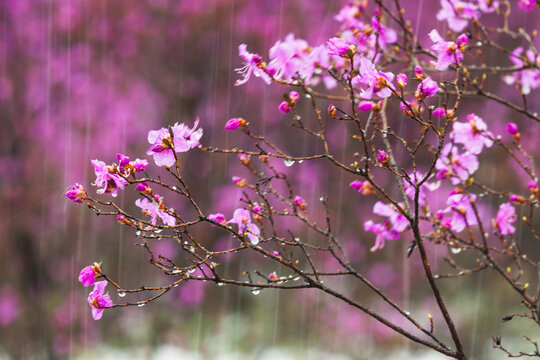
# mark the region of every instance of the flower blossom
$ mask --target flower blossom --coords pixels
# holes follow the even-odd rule
[[[239,45],[239,55],[244,61],[244,66],[240,68],[235,69],[236,72],[243,76],[243,79],[235,81],[235,86],[239,86],[245,84],[250,78],[252,74],[256,77],[260,77],[269,85],[272,81],[270,76],[264,71],[263,66],[263,60],[259,55],[248,52],[246,43]]]
[[[342,38],[336,37],[334,37],[327,41],[328,54],[333,55],[339,56],[343,56],[347,54],[348,53],[353,54],[355,50],[355,49],[354,45],[348,44],[350,43],[346,40]]]
[[[478,169],[479,165],[477,158],[474,154],[465,152],[467,153],[459,154],[457,147],[450,143],[448,143],[442,149],[440,158],[437,161],[435,167],[438,171],[437,178],[442,179],[451,179],[452,184],[456,185],[463,181],[465,181]]]
[[[80,203],[84,202],[84,201],[87,196],[87,194],[83,186],[77,183],[75,183],[70,190],[66,191],[64,195],[76,203]]]
[[[500,205],[500,206],[496,216],[496,221],[497,227],[499,231],[502,235],[511,234],[515,233],[515,227],[510,224],[516,222],[517,217],[515,212],[515,208],[509,203],[504,203]]]
[[[470,20],[477,17],[477,9],[476,5],[467,2],[456,0],[440,0],[441,8],[436,16],[437,20],[441,21],[446,20],[448,23],[448,25],[452,31],[459,32],[463,30],[468,24]]]
[[[457,143],[463,144],[467,150],[473,154],[480,154],[484,147],[492,147],[493,142],[489,137],[494,136],[489,132],[487,130],[487,126],[481,118],[474,114],[468,114],[466,123],[460,122],[455,122],[450,137]]]
[[[468,37],[464,34],[459,35],[456,42],[446,41],[440,36],[437,30],[433,29],[429,34],[430,39],[435,43],[431,48],[435,53],[437,57],[437,63],[435,67],[437,70],[442,71],[446,70],[451,64],[460,64],[463,60],[465,49],[468,42]]]
[[[88,298],[88,302],[92,308],[92,315],[94,320],[98,320],[102,317],[104,309],[109,308],[113,306],[113,302],[108,294],[104,294],[105,288],[108,282],[106,280],[95,282],[93,291],[89,294]]]
[[[401,233],[405,231],[409,224],[408,220],[392,206],[386,204],[377,200],[373,208],[373,213],[381,216],[388,217],[381,223],[375,223],[371,220],[364,222],[364,230],[377,234],[374,246],[370,250],[372,252],[383,248],[386,240],[394,240],[399,239]]]
[[[99,187],[97,191],[98,194],[108,193],[110,192],[114,196],[116,196],[118,192],[118,189],[124,189],[128,182],[119,174],[118,169],[113,166],[107,166],[103,161],[97,160],[91,160],[91,164],[93,165],[96,179],[92,185]]]
[[[233,214],[233,218],[226,223],[235,223],[238,227],[238,233],[242,236],[247,236],[251,243],[254,245],[258,244],[259,240],[260,231],[259,227],[251,222],[251,218],[249,210],[241,208],[235,210]]]
[[[532,89],[540,88],[540,70],[532,68],[514,72],[512,75],[504,76],[503,79],[509,86],[519,81],[522,93],[526,95],[530,93]],[[540,55],[536,58],[533,50],[529,49],[523,54],[524,49],[521,47],[517,47],[512,53],[510,59],[516,67],[521,68],[525,66],[521,56],[525,56],[531,64],[540,64]]]
[[[430,97],[434,96],[438,91],[439,89],[437,82],[433,80],[429,77],[427,77],[421,81],[422,82],[418,84],[415,94],[416,99],[421,100]]]
[[[97,263],[92,264],[94,265],[90,265],[83,268],[80,273],[79,276],[78,280],[82,283],[84,287],[87,287],[92,285],[95,283],[95,279],[99,278],[101,275],[101,268],[99,264]]]
[[[534,0],[518,0],[518,6],[522,9],[526,11],[532,11],[534,8],[536,1]]]
[[[183,123],[181,124],[176,123],[168,129],[163,127],[159,130],[151,130],[148,134],[148,142],[152,145],[147,152],[147,155],[153,155],[156,166],[163,166],[172,167],[176,162],[174,152],[186,152],[193,148],[197,147],[200,143],[199,141],[203,134],[203,130],[200,128],[196,130],[199,120],[197,117],[193,128],[191,129]]]
[[[392,29],[384,27],[379,20],[379,18],[376,9],[376,13],[371,19],[371,23],[373,30],[374,28],[375,33],[373,34],[378,41],[379,46],[383,49],[386,49],[386,44],[391,44],[396,42],[398,38],[396,32]]]
[[[159,217],[163,223],[170,226],[174,226],[176,222],[175,217],[171,215],[167,212],[169,209],[163,205],[163,198],[158,195],[155,195],[154,200],[150,202],[148,198],[144,198],[136,200],[135,204],[141,208],[143,215],[151,217],[151,223],[155,225],[157,224],[157,217]]]
[[[302,211],[304,211],[307,209],[307,205],[304,199],[300,196],[295,196],[294,201],[294,203],[295,207],[296,207]]]
[[[473,194],[464,194],[458,193],[450,196],[447,202],[448,208],[447,206],[446,212],[450,212],[452,214],[452,218],[449,222],[450,229],[456,232],[460,232],[465,229],[467,225],[471,226],[477,224],[477,219],[470,201],[474,202],[476,200],[476,196]]]
[[[208,219],[222,224],[226,224],[226,220],[225,216],[221,213],[214,213],[216,214],[212,214],[208,215]]]
[[[395,90],[392,82],[394,78],[394,74],[390,72],[382,72],[378,71],[373,63],[368,59],[364,57],[360,58],[359,75],[353,79],[353,84],[363,88],[359,96],[369,101],[373,96],[377,96],[381,98],[386,98],[391,96]]]
[[[374,189],[370,182],[367,180],[363,181],[355,180],[350,183],[349,186],[361,195],[370,195],[375,193]]]

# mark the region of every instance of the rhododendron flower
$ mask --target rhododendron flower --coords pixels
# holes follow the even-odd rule
[[[159,130],[151,130],[148,134],[148,142],[152,144],[147,153],[147,155],[153,155],[156,166],[163,166],[172,167],[176,162],[174,152],[186,152],[193,148],[197,147],[200,143],[199,141],[203,134],[203,129],[196,129],[198,125],[199,119],[197,118],[195,122],[194,127],[190,129],[187,125],[175,123],[170,129],[162,128]],[[173,139],[170,138],[172,134]]]
[[[506,129],[507,133],[511,135],[515,135],[519,133],[519,129],[517,125],[517,124],[511,122],[507,124]]]
[[[376,32],[375,37],[378,41],[379,46],[383,49],[385,49],[387,44],[395,43],[397,40],[397,36],[396,32],[392,29],[384,27],[379,20],[377,14],[371,18],[371,24],[375,32]]]
[[[99,187],[101,188],[97,190],[98,194],[108,193],[112,193],[113,197],[117,195],[119,189],[123,190],[128,183],[117,171],[113,166],[107,166],[103,161],[97,160],[91,160],[91,162],[94,167],[94,171],[96,176],[96,180],[92,185]]]
[[[520,8],[526,11],[530,11],[533,10],[536,2],[536,0],[518,0],[518,4]]]
[[[521,196],[513,194],[510,194],[509,197],[510,201],[514,203],[521,204],[525,204],[527,202],[525,198]]]
[[[427,77],[418,85],[417,89],[415,93],[415,97],[419,100],[430,97],[434,96],[438,91],[439,89],[437,82],[428,77]]]
[[[81,184],[75,183],[70,190],[66,191],[64,195],[73,201],[77,203],[80,203],[85,202],[84,201],[87,196],[87,194],[85,190]]]
[[[350,52],[351,56],[354,53],[355,49],[354,45],[349,44],[345,39],[337,37],[332,37],[326,44],[330,55],[342,56]]]
[[[383,248],[386,240],[395,240],[399,239],[400,235],[396,230],[391,227],[389,221],[386,220],[382,223],[375,223],[369,220],[364,223],[364,227],[365,231],[369,231],[376,234],[375,245],[369,250],[372,252]]]
[[[499,1],[497,0],[478,0],[478,5],[480,10],[485,13],[491,13],[495,11],[499,8]]]
[[[275,272],[271,272],[273,273],[270,273],[268,277],[269,281],[275,282],[276,281],[279,279],[277,273]]]
[[[414,69],[415,77],[420,81],[422,81],[424,76],[422,67],[420,65],[416,65]]]
[[[257,225],[256,225],[251,222],[251,218],[249,210],[241,208],[235,210],[233,214],[233,218],[227,222],[237,224],[238,228],[238,233],[243,236],[247,236],[251,243],[254,245],[258,244],[259,240],[260,230]]]
[[[252,74],[256,77],[261,77],[268,85],[272,83],[271,77],[266,73],[262,67],[263,65],[263,60],[259,55],[250,53],[247,50],[247,45],[242,43],[239,47],[239,55],[244,61],[243,67],[235,69],[236,72],[243,76],[243,79],[235,81],[235,86],[243,85],[249,80]]]
[[[406,86],[408,81],[408,79],[406,75],[402,73],[400,73],[396,76],[396,80],[399,88],[403,90]]]
[[[468,153],[459,154],[457,147],[448,142],[442,149],[440,158],[437,161],[435,166],[438,171],[437,178],[442,179],[451,179],[452,184],[456,185],[463,181],[465,181],[478,169],[479,165],[477,158],[474,154]]]
[[[246,125],[246,121],[242,118],[231,118],[226,124],[224,128],[226,129],[224,130],[235,130],[241,126],[245,126]]]
[[[349,1],[349,3],[340,9],[339,13],[333,17],[335,20],[342,23],[344,28],[359,28],[365,26],[360,19],[360,15],[363,13],[367,5],[366,1],[359,2],[361,1]]]
[[[384,220],[383,223],[375,223],[371,220],[364,222],[364,228],[366,231],[370,231],[376,234],[376,238],[374,246],[370,250],[372,252],[383,248],[386,240],[394,240],[399,239],[401,233],[406,230],[409,224],[406,218],[391,206],[379,201],[374,205],[373,212],[375,214],[387,217],[388,219]]]
[[[360,101],[360,102],[358,106],[358,109],[362,111],[370,111],[374,108],[376,104],[374,102],[370,101],[364,101]]]
[[[291,103],[291,104],[295,104],[299,101],[300,97],[299,93],[295,91],[291,91],[288,95],[289,99]]]
[[[302,197],[298,196],[295,196],[294,201],[294,205],[301,210],[304,211],[307,209],[307,205],[305,201]]]
[[[416,191],[415,186],[418,182],[422,180],[424,176],[420,171],[416,171],[416,175],[413,173],[408,174],[410,179],[411,183],[404,178],[403,179],[403,185],[405,194],[411,199],[414,200],[416,195]],[[427,196],[425,190],[433,191],[439,188],[440,184],[440,180],[434,183],[430,183],[426,181],[419,188],[419,205],[423,207],[426,203]]]
[[[278,107],[281,112],[285,113],[289,113],[292,109],[287,101],[282,101]]]
[[[393,205],[388,205],[378,200],[373,207],[373,213],[378,215],[387,217],[390,222],[392,226],[397,232],[404,232],[409,225],[409,223],[405,216],[400,213],[395,209]]]
[[[145,159],[138,159],[137,157],[137,159],[131,162],[131,166],[133,167],[136,172],[141,172],[147,168],[148,168],[149,164],[147,160]]]
[[[376,159],[378,163],[384,166],[387,166],[389,161],[389,158],[387,154],[384,150],[378,150],[376,155]]]
[[[529,94],[531,90],[540,87],[540,70],[536,69],[528,69],[515,72],[511,75],[503,77],[503,80],[510,85],[518,81],[519,81],[522,93],[526,95]],[[522,47],[517,47],[512,53],[510,59],[514,64],[518,68],[524,67],[525,64],[521,58],[524,50]],[[532,64],[536,64],[540,63],[540,55],[536,58],[532,49],[528,49],[524,55]]]
[[[101,273],[101,268],[99,264],[97,263],[92,264],[94,265],[90,265],[83,268],[80,273],[79,276],[78,280],[82,283],[85,288],[94,284],[96,279],[100,277]]]
[[[370,195],[375,193],[374,189],[370,182],[366,180],[364,181],[355,180],[350,183],[349,186],[359,193],[361,195]]]
[[[487,126],[481,118],[474,114],[468,114],[466,123],[459,122],[455,122],[450,137],[457,143],[463,144],[467,150],[473,154],[480,154],[484,147],[492,147],[493,141],[487,136],[494,136],[489,132],[487,130]]]
[[[284,41],[277,41],[273,47],[269,49],[269,55],[270,61],[266,69],[274,78],[289,81],[298,76],[306,78],[308,82],[311,75],[306,74],[305,69],[307,67],[306,62],[310,54],[308,43],[302,39],[296,39],[294,34],[290,33],[285,37]]]
[[[435,67],[437,70],[444,71],[452,64],[460,64],[463,60],[465,48],[468,42],[468,38],[465,34],[461,34],[458,38],[456,42],[449,41],[445,41],[434,28],[429,34],[430,39],[435,43],[431,48],[435,53],[437,57],[437,63]]]
[[[252,207],[252,209],[253,213],[257,214],[261,214],[262,208],[261,210],[261,206],[257,203],[254,203]]]
[[[147,182],[140,182],[142,183],[137,183],[136,188],[138,192],[144,193],[151,194],[152,191]]]
[[[449,26],[452,31],[459,32],[463,30],[468,24],[469,20],[477,17],[477,6],[471,3],[455,0],[440,0],[441,8],[436,16],[437,20],[441,21],[446,20]]]
[[[208,220],[209,219],[222,224],[224,225],[226,224],[226,220],[225,216],[221,213],[214,213],[216,214],[211,214],[208,216]]]
[[[460,232],[465,228],[467,224],[470,226],[477,224],[477,219],[471,204],[471,201],[476,201],[476,196],[473,194],[455,194],[450,196],[447,202],[448,206],[447,211],[451,212],[452,216],[449,225],[450,229],[456,232]]]
[[[157,224],[157,217],[159,217],[163,223],[170,226],[174,226],[176,222],[176,218],[165,211],[169,210],[163,205],[163,198],[156,194],[154,201],[150,201],[146,198],[136,200],[135,204],[141,208],[143,215],[151,217],[151,223],[155,225]]]
[[[116,154],[118,166],[123,167],[129,164],[130,160],[126,155],[119,153]]]
[[[107,282],[105,279],[104,281],[96,282],[93,290],[88,297],[88,302],[92,308],[92,315],[94,320],[98,320],[102,317],[104,309],[109,308],[113,306],[113,302],[108,294],[104,294],[105,288],[107,286]]]
[[[513,234],[515,231],[515,227],[510,224],[516,222],[517,217],[515,212],[515,208],[509,203],[504,203],[500,205],[500,206],[496,216],[496,221],[498,228],[499,232],[503,235],[509,234]]]
[[[383,72],[377,71],[376,66],[368,59],[364,57],[360,58],[359,75],[353,79],[353,83],[355,86],[359,85],[363,88],[360,94],[361,97],[369,101],[374,95],[383,98],[390,97],[395,90],[392,84],[394,78],[394,74],[390,72]]]

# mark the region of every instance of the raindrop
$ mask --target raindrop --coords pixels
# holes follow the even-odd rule
[[[139,229],[136,233],[136,236],[140,236],[141,235],[141,231]]]
[[[312,98],[311,94],[307,93],[309,94],[307,94],[304,96],[308,99],[311,99]]]
[[[321,202],[325,200],[324,199],[323,197],[319,197],[321,198],[319,199]]]
[[[285,166],[289,167],[293,165],[295,162],[296,161],[292,160],[287,159],[285,160],[284,161]]]
[[[158,229],[154,230],[154,233],[158,234],[162,232],[163,229]]]
[[[260,288],[253,288],[251,291],[252,294],[255,295],[259,295],[261,290]]]
[[[111,193],[112,197],[117,197],[117,194],[115,193]]]
[[[173,274],[178,274],[182,272],[180,269],[176,269],[170,272]]]
[[[497,135],[497,140],[500,140],[501,139],[501,135]]]
[[[172,186],[172,190],[177,190],[177,187],[176,186]]]
[[[295,237],[294,240],[295,242],[299,242],[300,240],[300,238],[299,237]]]
[[[482,42],[480,41],[479,41],[475,44],[478,46],[482,46]]]
[[[191,274],[195,272],[195,268],[191,269],[190,270],[189,268],[188,273]]]
[[[451,250],[451,251],[453,254],[457,254],[461,252],[463,250],[460,248],[456,248],[452,247]]]
[[[299,160],[298,162],[299,164],[303,163],[304,160]]]
[[[126,293],[124,291],[120,290],[118,290],[118,296],[121,297],[125,297]]]
[[[294,278],[293,281],[298,281],[300,278],[300,276],[298,276]]]
[[[195,252],[195,249],[192,245],[189,249],[189,250],[191,253]]]
[[[221,282],[219,282],[218,281],[217,286],[224,286],[225,284]]]
[[[407,316],[411,315],[410,314],[410,312],[408,311],[404,311]]]
[[[137,303],[139,304],[136,306],[141,307],[145,306],[145,303]]]

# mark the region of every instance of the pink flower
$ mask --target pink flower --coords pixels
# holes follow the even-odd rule
[[[522,93],[526,95],[530,93],[531,90],[540,87],[540,70],[532,68],[534,69],[530,69],[522,70],[511,75],[503,77],[503,80],[510,85],[519,81]],[[533,64],[540,62],[540,56],[535,57],[533,50],[529,49],[523,54],[524,49],[521,47],[517,47],[512,53],[510,59],[516,67],[520,68],[525,66],[525,65],[521,57],[524,56]]]
[[[495,11],[499,8],[499,2],[496,0],[478,0],[478,5],[481,11],[485,13],[491,13]]]
[[[438,171],[437,178],[442,179],[446,179],[451,178],[452,184],[456,185],[463,181],[465,181],[478,169],[479,165],[477,158],[474,154],[468,153],[464,153],[462,154],[458,153],[458,149],[452,144],[448,143],[442,149],[440,158],[437,161],[435,166]]]
[[[372,252],[383,248],[386,240],[396,240],[400,238],[400,234],[407,229],[409,224],[406,218],[391,206],[379,201],[374,205],[373,212],[374,213],[388,218],[381,223],[375,223],[371,220],[364,222],[364,227],[365,231],[369,231],[376,234],[376,238],[374,246],[369,250]]]
[[[226,224],[226,220],[225,216],[221,213],[216,213],[214,214],[210,214],[208,217],[208,219],[222,224],[224,225]]]
[[[137,157],[137,159],[131,162],[131,164],[136,172],[141,172],[147,168],[148,168],[149,164],[147,160],[145,159],[138,159]]]
[[[240,208],[235,210],[233,214],[233,218],[226,223],[235,223],[238,227],[238,233],[242,236],[247,236],[251,243],[254,245],[258,244],[259,240],[260,230],[257,225],[256,225],[251,222],[251,218],[249,210]]]
[[[356,86],[360,85],[362,88],[360,95],[363,99],[370,100],[374,95],[382,98],[386,98],[391,96],[395,90],[392,82],[394,78],[394,74],[390,72],[378,72],[375,66],[368,58],[360,57],[359,75],[353,79],[353,84]]]
[[[387,28],[382,25],[379,21],[378,17],[376,15],[371,17],[371,23],[373,28],[377,34],[374,34],[376,39],[378,38],[378,43],[381,48],[385,49],[387,44],[395,43],[397,40],[397,36],[396,32],[392,29]]]
[[[117,162],[119,167],[124,167],[129,164],[130,160],[126,155],[119,153],[116,154],[117,158]]]
[[[441,0],[441,8],[436,16],[437,20],[441,21],[446,20],[449,26],[452,31],[459,32],[463,30],[468,24],[469,20],[477,17],[477,7],[473,4],[466,2],[455,0]]]
[[[250,53],[247,50],[247,45],[242,43],[239,47],[239,55],[244,61],[243,67],[235,69],[236,72],[243,76],[243,79],[235,81],[235,86],[243,85],[249,80],[252,74],[256,77],[260,77],[269,85],[272,81],[270,76],[261,68],[263,64],[263,60],[259,55]]]
[[[361,195],[369,195],[374,194],[374,189],[370,182],[366,180],[364,181],[355,180],[350,183],[349,186],[356,191]]]
[[[98,320],[102,317],[104,309],[109,308],[113,306],[113,302],[108,294],[104,294],[105,288],[107,286],[107,282],[105,279],[104,281],[96,282],[93,290],[88,297],[88,302],[92,308],[92,315],[94,320]]]
[[[305,201],[302,197],[298,196],[295,196],[294,201],[294,206],[303,211],[304,211],[307,209],[307,205]]]
[[[428,77],[427,77],[418,85],[417,89],[415,93],[415,97],[419,100],[430,97],[434,96],[438,91],[439,89],[437,82]]]
[[[248,185],[246,179],[237,176],[233,176],[232,179],[233,184],[238,187],[245,187]]]
[[[96,176],[96,180],[92,185],[102,188],[97,190],[98,194],[108,193],[112,193],[113,197],[117,195],[119,189],[123,190],[128,183],[118,172],[117,169],[112,166],[107,166],[103,161],[97,160],[91,160],[91,162],[94,167],[94,171]]]
[[[225,130],[235,130],[241,126],[245,126],[246,125],[246,121],[242,118],[232,118],[226,123],[225,128]]]
[[[518,4],[520,8],[526,11],[529,11],[533,10],[536,2],[535,0],[518,0]]]
[[[499,230],[502,235],[511,234],[515,233],[515,227],[510,224],[516,222],[517,218],[514,207],[509,203],[504,203],[500,205],[500,206],[496,216],[496,222]]]
[[[151,130],[148,134],[148,142],[152,145],[147,152],[147,155],[153,155],[156,166],[163,166],[172,167],[176,162],[174,152],[186,152],[193,148],[197,147],[200,143],[199,141],[203,134],[203,130],[201,129],[195,130],[199,122],[198,117],[195,121],[194,127],[191,129],[183,123],[181,124],[176,123],[168,129],[162,128],[159,130]]]
[[[463,144],[467,150],[473,154],[480,154],[482,151],[484,146],[490,148],[494,142],[487,136],[493,137],[491,133],[487,131],[487,126],[481,118],[474,114],[468,114],[466,123],[459,122],[455,122],[450,137],[457,143]]]
[[[277,273],[275,272],[271,272],[273,273],[270,273],[268,277],[269,281],[274,282],[278,280],[279,279]]]
[[[163,204],[163,198],[156,194],[155,198],[159,201],[154,200],[151,202],[146,198],[136,200],[135,204],[141,208],[143,215],[151,217],[151,223],[155,225],[157,222],[157,217],[159,217],[163,223],[170,226],[174,226],[176,222],[175,217],[171,215],[166,211],[168,210]]]
[[[354,51],[354,46],[348,43],[345,39],[337,37],[335,37],[326,42],[329,52],[327,52],[331,55],[341,56],[346,55],[349,51],[350,49],[351,55]]]
[[[434,109],[432,113],[433,116],[441,118],[444,117],[446,117],[446,111],[443,107],[439,107],[439,108]]]
[[[82,283],[84,287],[87,287],[92,285],[95,283],[95,279],[100,277],[101,273],[101,268],[99,264],[97,263],[92,264],[94,265],[87,266],[82,269],[79,275],[78,281]]]
[[[396,80],[399,88],[403,90],[406,86],[408,81],[408,79],[406,75],[402,73],[400,73],[396,76]]]
[[[152,191],[147,182],[140,182],[142,183],[137,183],[136,187],[137,191],[142,192],[140,193],[144,193],[151,194],[152,192]]]
[[[372,252],[383,248],[386,240],[395,240],[399,239],[400,235],[397,231],[390,226],[388,221],[386,220],[382,223],[375,223],[371,220],[369,220],[364,223],[364,227],[365,231],[369,231],[376,234],[375,245],[369,250]]]
[[[511,135],[515,135],[519,133],[519,129],[516,123],[511,122],[507,124],[506,129],[507,133]]]
[[[288,96],[290,96],[289,97],[291,104],[295,104],[299,101],[300,97],[299,93],[295,91],[291,91]]]
[[[460,64],[463,60],[463,54],[469,38],[464,34],[462,34],[458,37],[457,42],[452,42],[444,41],[437,31],[434,28],[429,34],[430,38],[435,44],[431,48],[437,56],[437,63],[435,68],[440,71],[443,71],[447,69],[450,64]]]
[[[405,216],[400,213],[395,209],[393,205],[388,205],[378,200],[373,207],[373,213],[378,215],[387,217],[390,222],[392,226],[396,231],[400,233],[406,230],[409,225],[409,223]]]
[[[384,150],[377,150],[377,152],[376,159],[378,163],[384,166],[387,166],[389,161],[389,158],[387,154]]]
[[[448,206],[447,211],[451,212],[452,216],[449,225],[452,230],[456,232],[460,232],[465,229],[466,225],[472,226],[477,224],[476,216],[472,207],[471,202],[476,200],[476,196],[473,194],[455,194],[450,196],[447,202]]]
[[[361,100],[358,106],[358,109],[362,111],[370,111],[374,108],[376,104],[375,103],[371,101],[367,101],[363,100],[362,102]]]
[[[307,83],[311,77],[310,71],[305,70],[310,67],[307,63],[310,55],[308,43],[304,40],[295,38],[294,34],[291,33],[286,36],[284,41],[277,41],[269,51],[269,55],[270,61],[266,69],[274,78],[289,81],[298,76],[305,78]]]
[[[290,107],[288,102],[287,101],[282,101],[278,107],[279,110],[284,113],[289,113],[291,111],[291,107]]]
[[[81,184],[75,183],[70,190],[66,191],[64,195],[76,203],[80,203],[84,202],[84,201],[87,196],[87,194],[85,190]]]

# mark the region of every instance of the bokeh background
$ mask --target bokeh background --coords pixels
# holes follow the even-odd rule
[[[151,267],[132,230],[119,226],[113,218],[99,217],[65,199],[62,193],[77,181],[89,188],[94,178],[90,158],[113,162],[117,152],[142,158],[147,148],[146,132],[176,122],[191,124],[198,115],[204,130],[203,145],[230,147],[249,144],[240,134],[224,132],[223,125],[232,116],[242,116],[250,121],[255,129],[295,154],[307,154],[318,149],[306,137],[291,130],[289,119],[276,109],[286,90],[254,79],[242,87],[233,87],[241,61],[237,53],[239,44],[246,43],[249,49],[264,56],[272,45],[290,32],[314,45],[323,43],[340,29],[333,17],[347,1],[341,0],[212,0],[190,1],[156,0],[3,0],[0,5],[0,358],[176,358],[195,359],[218,358],[316,359],[421,358],[436,360],[354,309],[314,291],[283,292],[266,290],[255,296],[249,290],[188,283],[148,306],[107,311],[100,322],[93,321],[86,301],[87,291],[76,280],[81,267],[100,260],[107,272],[126,287],[166,283],[168,279]],[[322,195],[330,195],[339,231],[354,263],[379,286],[387,291],[427,325],[429,312],[441,322],[428,288],[423,284],[418,258],[406,259],[407,239],[388,244],[384,250],[370,255],[373,237],[364,234],[360,225],[373,204],[351,192],[347,184],[353,179],[339,172],[331,172],[319,163],[294,164],[294,180],[308,204],[316,204]],[[499,318],[520,308],[516,297],[489,272],[442,284],[469,350],[481,358],[490,350],[491,336],[500,335],[518,342],[527,324],[517,320],[503,326]],[[245,175],[235,157],[194,151],[184,157],[183,170],[206,211],[218,211],[230,215],[239,204],[240,191],[229,182],[232,175]],[[500,133],[508,120],[521,124],[532,139],[540,134],[530,121],[510,113],[504,108],[473,99],[463,106],[485,118],[493,132]],[[435,21],[438,1],[401,1],[418,35],[427,46],[427,32],[433,28],[446,31],[446,24]],[[500,161],[495,153],[485,157],[481,175],[495,185],[520,190],[520,178],[501,175],[513,170],[512,165]],[[336,281],[334,286],[400,322],[400,318],[381,305],[367,290],[353,283]],[[339,154],[349,154],[351,147],[345,126],[329,126],[332,145]],[[280,272],[276,267],[224,258],[221,265],[237,276],[248,267]],[[538,28],[538,13],[514,10],[510,25]],[[493,90],[519,101],[520,93],[496,76],[488,81]],[[154,251],[170,257],[179,255],[174,243],[163,240],[153,245]],[[204,238],[220,249],[230,245],[234,240],[212,231]],[[435,267],[444,265],[441,259],[447,249],[429,248]],[[134,211],[135,192],[118,198],[119,203]],[[486,56],[489,62],[510,65],[507,58]],[[534,90],[528,99],[532,109],[540,111]],[[490,360],[503,356],[491,353]],[[181,212],[184,203],[174,205]]]

